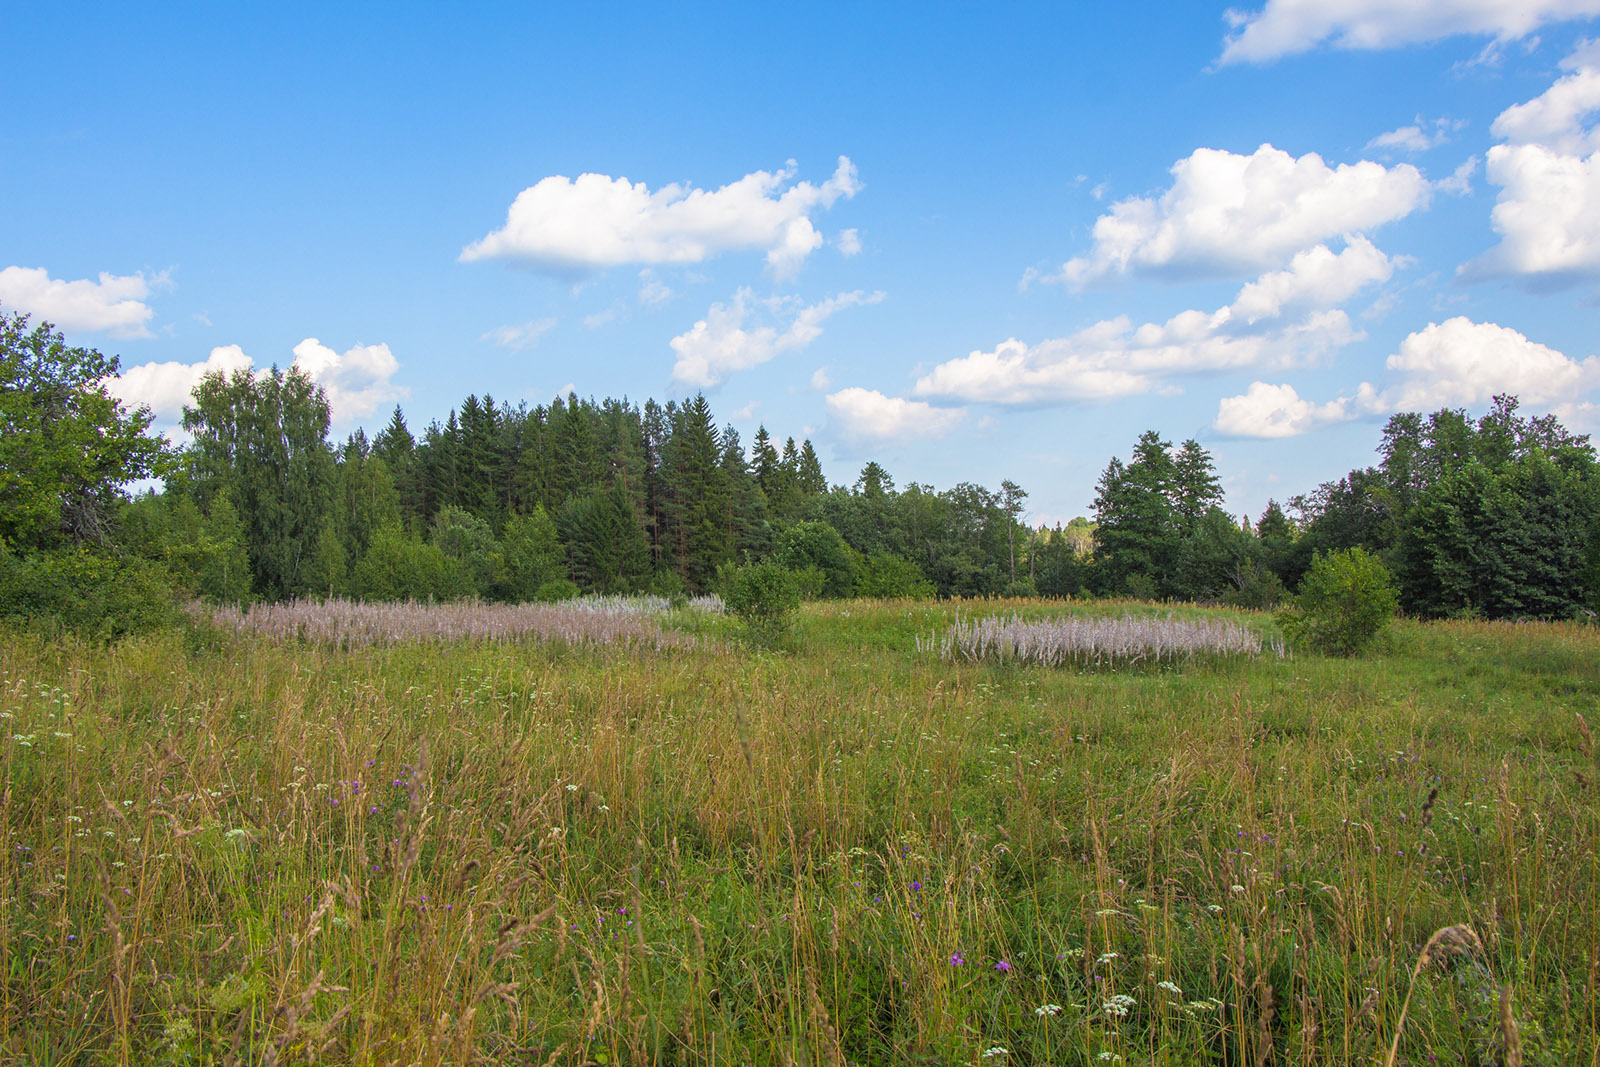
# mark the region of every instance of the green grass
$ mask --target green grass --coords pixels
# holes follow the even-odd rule
[[[1525,1063],[1593,1063],[1599,1046],[1600,756],[1579,725],[1600,715],[1600,631],[1572,626],[1400,623],[1379,654],[1351,661],[1304,656],[1118,672],[943,663],[913,645],[954,618],[954,605],[844,603],[807,608],[788,654],[744,650],[730,621],[681,616],[701,645],[655,653],[521,643],[335,650],[204,633],[171,633],[104,648],[0,633],[0,706],[5,788],[0,804],[0,1058],[37,1063],[1107,1063],[1383,1063],[1398,1032],[1398,1063],[1501,1063],[1500,989],[1508,985]],[[1414,969],[1430,934],[1469,923],[1484,947]],[[1032,601],[1003,607],[1035,616],[1064,609]],[[1076,605],[1101,614],[1166,608]]]

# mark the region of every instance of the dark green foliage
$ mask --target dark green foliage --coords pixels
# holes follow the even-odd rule
[[[1381,466],[1354,472],[1295,501],[1309,522],[1281,573],[1290,581],[1315,551],[1360,546],[1383,557],[1399,579],[1402,607],[1423,616],[1478,615],[1491,618],[1570,617],[1593,608],[1600,591],[1595,567],[1600,499],[1600,471],[1587,438],[1570,434],[1553,416],[1523,418],[1514,397],[1500,396],[1489,413],[1475,421],[1460,410],[1394,415],[1384,429]]]
[[[1358,547],[1316,555],[1295,599],[1276,617],[1292,648],[1303,648],[1330,655],[1351,656],[1365,650],[1388,624],[1398,608],[1398,598],[1392,586],[1389,573],[1380,560]]]
[[[1114,458],[1102,475],[1095,504],[1096,581],[1104,593],[1163,597],[1208,598],[1222,593],[1221,576],[1237,554],[1234,540],[1223,535],[1213,517],[1223,499],[1209,454],[1194,440],[1185,441],[1178,452],[1154,430],[1140,436],[1128,464]]]
[[[477,596],[489,591],[496,569],[496,543],[488,523],[464,508],[448,507],[440,511],[431,527],[431,540],[446,560],[451,589],[450,596]]]
[[[244,522],[247,551],[254,571],[253,590],[264,599],[280,599],[314,591],[312,565],[318,541],[326,525],[334,485],[335,459],[325,439],[330,418],[325,393],[299,370],[274,370],[258,377],[241,370],[226,378],[219,373],[207,375],[193,392],[194,406],[185,406],[183,426],[195,436],[190,451],[192,490],[204,507],[216,493],[228,491]]]
[[[1184,598],[1199,601],[1218,601],[1226,598],[1244,584],[1246,567],[1254,563],[1259,550],[1255,537],[1235,523],[1227,513],[1214,506],[1199,519],[1179,544],[1174,565],[1174,586]]]
[[[595,490],[572,500],[562,510],[557,521],[561,539],[566,544],[572,577],[585,589],[608,593],[630,592],[643,587],[649,576],[649,548],[631,497],[619,481],[608,490]]]
[[[0,543],[0,618],[51,632],[68,631],[96,640],[110,640],[175,624],[180,618],[164,566],[134,554],[87,546],[58,548],[22,556]]]
[[[46,322],[29,329],[29,316],[0,310],[0,542],[24,552],[85,544],[105,545],[113,541],[112,515],[120,486],[157,472],[166,452],[160,439],[147,432],[152,418],[148,410],[128,411],[106,391],[105,380],[118,371],[118,361],[91,349],[72,347]]]
[[[851,551],[834,528],[822,522],[808,521],[793,525],[780,536],[773,559],[787,569],[798,572],[814,566],[822,575],[821,595],[831,598],[849,597],[855,593],[857,569]]]
[[[769,561],[736,567],[727,577],[724,599],[727,610],[745,625],[747,638],[760,647],[775,647],[781,645],[789,635],[791,617],[801,602],[801,590],[793,572],[776,562]]]
[[[374,536],[369,551],[355,566],[351,580],[351,591],[357,598],[365,600],[410,600],[425,602],[446,599],[460,594],[460,571],[451,567],[437,546],[410,535],[395,524],[380,529]]]
[[[505,525],[500,543],[500,565],[496,573],[492,595],[497,599],[515,603],[534,599],[541,588],[554,581],[566,579],[565,553],[554,522],[548,515],[542,505],[537,505],[530,515],[512,515]]]
[[[878,553],[860,560],[857,572],[855,595],[859,597],[885,599],[929,599],[935,595],[935,587],[923,575],[918,567],[909,560],[885,553]]]

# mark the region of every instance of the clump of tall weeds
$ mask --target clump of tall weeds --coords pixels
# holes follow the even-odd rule
[[[1262,638],[1250,628],[1231,620],[1136,617],[1130,614],[1119,618],[1072,616],[1042,619],[992,616],[955,622],[940,639],[917,640],[918,651],[936,651],[943,659],[1027,663],[1051,667],[1074,666],[1114,667],[1221,657],[1256,656],[1264,650]],[[1281,647],[1268,646],[1281,656]]]

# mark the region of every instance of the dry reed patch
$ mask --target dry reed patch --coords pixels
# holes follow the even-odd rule
[[[1112,666],[1181,661],[1204,657],[1257,656],[1265,650],[1285,654],[1281,645],[1265,645],[1259,635],[1241,623],[1218,619],[1139,618],[1129,614],[1119,618],[1062,617],[1030,620],[1014,614],[1008,618],[999,616],[962,620],[958,618],[942,638],[917,639],[918,651],[937,651],[942,658],[1030,663],[1046,666]]]
[[[409,642],[509,641],[557,641],[572,645],[617,645],[660,650],[694,644],[694,638],[665,629],[659,618],[671,605],[663,597],[588,597],[557,603],[492,604],[474,600],[435,604],[409,602],[367,603],[339,599],[254,605],[247,608],[223,607],[210,612],[211,621],[229,630],[261,636],[276,641],[296,640],[353,648]],[[715,610],[708,602],[700,610]]]

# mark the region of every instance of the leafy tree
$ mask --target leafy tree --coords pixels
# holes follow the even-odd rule
[[[1358,547],[1335,552],[1317,554],[1292,604],[1276,617],[1292,647],[1301,646],[1329,655],[1353,656],[1368,647],[1393,618],[1399,603],[1387,570],[1380,560]]]
[[[190,447],[195,491],[203,506],[215,493],[228,492],[244,522],[255,591],[272,600],[307,592],[310,563],[331,502],[335,463],[325,438],[329,422],[328,404],[322,389],[296,368],[285,373],[276,368],[259,377],[241,369],[229,377],[212,372],[193,391],[193,405],[184,408],[183,425],[195,437]]]
[[[888,599],[932,599],[937,590],[912,561],[885,553],[879,553],[863,558],[857,570],[856,596],[865,598]]]
[[[0,311],[0,540],[24,552],[86,544],[105,545],[112,540],[111,522],[121,486],[162,471],[165,454],[163,442],[148,432],[152,417],[148,409],[128,410],[108,392],[106,381],[118,371],[118,360],[91,349],[68,346],[48,322],[29,329],[29,315]]]
[[[529,515],[514,515],[506,522],[501,539],[501,566],[497,572],[494,594],[496,598],[514,603],[535,599],[540,589],[549,583],[566,577],[565,551],[560,541],[556,525],[540,504]]]
[[[1246,583],[1246,567],[1254,563],[1258,547],[1253,534],[1241,529],[1225,511],[1213,506],[1179,544],[1174,563],[1173,589],[1178,596],[1195,601],[1214,601],[1223,599]]]
[[[852,596],[856,587],[856,566],[850,550],[836,530],[824,522],[806,521],[795,524],[779,536],[773,559],[781,565],[797,573],[813,566],[823,575],[822,595],[831,598],[842,598]]]
[[[724,599],[728,611],[745,624],[747,640],[760,647],[775,647],[784,643],[790,632],[792,615],[801,602],[800,589],[793,572],[773,560],[736,567],[728,578]]]
[[[453,506],[442,509],[435,519],[431,531],[431,540],[447,562],[446,574],[450,576],[447,586],[449,596],[475,596],[488,590],[494,575],[496,563],[496,542],[488,523],[465,509]]]

